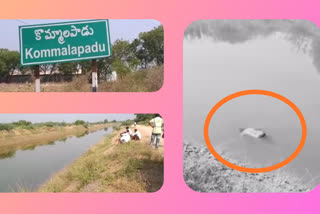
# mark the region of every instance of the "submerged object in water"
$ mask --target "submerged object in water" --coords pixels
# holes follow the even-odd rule
[[[259,129],[250,128],[246,128],[244,129],[240,129],[241,132],[241,136],[245,135],[256,138],[261,138],[266,136],[266,133],[263,131]]]

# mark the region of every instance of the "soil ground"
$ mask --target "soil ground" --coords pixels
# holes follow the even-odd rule
[[[187,185],[192,189],[198,192],[306,192],[312,190],[312,186],[311,183],[307,183],[290,173],[284,168],[268,173],[247,173],[234,170],[224,165],[217,160],[213,156],[206,147],[197,147],[184,142],[184,178]],[[227,160],[230,162],[240,165],[240,164],[233,160]]]

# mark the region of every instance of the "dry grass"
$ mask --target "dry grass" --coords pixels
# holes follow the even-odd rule
[[[121,79],[120,78],[117,82],[113,82],[107,83],[108,82],[101,83],[99,87],[99,91],[118,92],[153,92],[158,90],[162,87],[163,83],[163,79],[164,75],[163,66],[159,67],[158,67],[147,70],[134,72],[127,75]]]
[[[35,90],[34,84],[28,83],[0,83],[0,91],[3,92],[34,92]]]
[[[49,144],[54,141],[77,135],[81,135],[87,132],[91,132],[99,130],[104,128],[108,126],[112,126],[114,124],[101,124],[97,125],[90,125],[87,129],[83,126],[78,126],[72,125],[74,126],[58,127],[40,127],[33,129],[26,129],[18,128],[8,131],[0,131],[0,157],[4,158],[6,157],[10,157],[14,155],[16,150],[20,149],[25,150],[30,149],[34,149],[35,146]]]
[[[313,184],[307,183],[301,178],[294,176],[285,169],[280,169],[276,171],[267,173],[246,173],[237,171],[225,166],[214,158],[208,150],[207,148],[200,148],[184,143],[184,177],[187,184],[193,190],[200,192],[304,192],[309,191],[313,188]],[[241,165],[233,160],[228,160],[234,163]]]
[[[163,66],[157,67],[151,69],[133,72],[129,74],[115,82],[100,81],[98,91],[101,92],[153,92],[159,90],[162,86],[163,82],[164,70]],[[72,82],[46,83],[41,83],[41,92],[92,92],[91,85],[88,80],[88,76],[84,75],[73,78]],[[33,83],[0,83],[0,92],[34,92],[35,88]]]
[[[64,83],[59,88],[60,91],[65,92],[89,92],[93,89],[91,89],[91,85],[88,80],[88,76],[84,75],[83,76],[79,76],[75,78],[74,78],[72,82],[68,82]],[[52,92],[54,90],[53,88]]]
[[[41,92],[69,92],[88,91],[88,93],[91,89],[91,85],[87,82],[89,81],[83,81],[83,78],[77,77],[74,81],[70,82],[62,82],[56,83],[52,82],[46,83],[41,83]],[[33,83],[0,83],[0,91],[3,92],[34,92],[35,88]]]
[[[163,142],[161,142],[161,148],[156,150],[149,146],[150,129],[146,127],[141,126],[137,128],[142,132],[143,137],[143,141],[132,141],[127,144],[119,144],[118,141],[120,131],[115,131],[112,135],[107,137],[93,147],[78,159],[47,182],[38,190],[41,192],[154,192],[160,189],[163,183]]]

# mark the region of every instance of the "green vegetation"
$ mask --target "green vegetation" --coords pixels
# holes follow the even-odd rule
[[[134,122],[137,122],[139,124],[146,124],[144,125],[148,124],[150,120],[154,118],[160,116],[161,118],[160,114],[135,114],[136,118],[135,117]]]
[[[0,76],[5,77],[7,82],[9,82],[10,78],[10,74],[11,76],[13,74],[14,70],[19,68],[20,61],[20,55],[18,51],[10,51],[6,49],[0,49]]]
[[[0,123],[0,131],[8,131],[12,130],[16,128],[24,129],[28,130],[37,128],[46,127],[62,127],[76,125],[81,125],[85,126],[92,125],[104,124],[108,123],[108,120],[101,121],[97,122],[90,123],[82,120],[76,120],[76,121],[72,123],[60,122],[49,122],[33,123],[28,121],[22,120],[21,120],[17,122],[7,123]]]
[[[42,123],[37,124],[41,126],[52,127],[59,126],[63,127],[69,125],[65,122],[45,122],[43,123]]]
[[[87,123],[85,121],[81,120],[76,120],[74,123],[74,125],[84,125]]]
[[[122,121],[121,124],[123,126],[130,126],[134,123],[133,120],[125,120],[127,121]]]
[[[2,130],[9,131],[11,130],[15,127],[11,124],[2,124],[4,123],[0,124],[0,131],[4,131]]]

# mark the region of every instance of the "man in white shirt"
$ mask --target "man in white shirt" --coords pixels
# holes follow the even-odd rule
[[[142,137],[140,132],[136,129],[133,131],[135,131],[133,135],[132,134],[132,139],[138,141],[136,140],[141,140],[141,136]]]
[[[121,134],[120,135],[120,143],[128,143],[130,141],[131,137],[128,132],[126,132]]]
[[[126,129],[130,136],[134,135],[133,134],[132,130],[128,127],[126,127]]]

